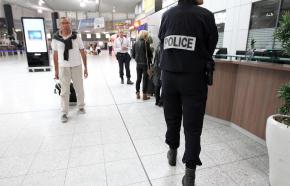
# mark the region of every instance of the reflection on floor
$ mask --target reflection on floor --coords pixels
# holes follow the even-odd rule
[[[65,124],[60,123],[59,102],[59,97],[53,93],[54,85],[53,72],[40,72],[28,73],[26,60],[24,56],[0,58],[0,186],[117,186],[121,185],[140,186],[179,186],[184,172],[184,166],[181,162],[182,155],[184,148],[184,136],[179,149],[178,162],[177,167],[170,167],[167,163],[166,155],[167,147],[164,142],[164,137],[166,129],[162,108],[155,106],[153,98],[148,101],[137,101],[135,97],[135,86],[121,85],[118,76],[118,66],[116,60],[103,52],[100,56],[89,56],[88,60],[89,68],[89,77],[85,82],[87,112],[84,116],[78,114],[76,108],[72,107],[69,116],[69,122]],[[268,185],[268,159],[266,147],[252,140],[230,127],[206,118],[202,138],[202,150],[201,157],[204,165],[197,170],[197,186],[230,186],[239,185],[264,186]],[[131,60],[132,81],[136,81],[135,62]]]

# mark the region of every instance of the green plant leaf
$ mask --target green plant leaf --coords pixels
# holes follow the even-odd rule
[[[282,15],[281,21],[280,19],[279,23],[279,27],[276,30],[274,34],[274,37],[283,44],[282,45],[282,46],[286,53],[290,55],[290,15],[289,10]]]
[[[281,87],[280,88],[277,92],[278,93],[278,97],[283,101],[283,105],[279,108],[279,113],[283,115],[289,115],[290,109],[290,82],[287,83]]]

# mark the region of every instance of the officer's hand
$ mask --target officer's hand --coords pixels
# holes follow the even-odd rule
[[[84,78],[86,79],[88,76],[88,71],[86,67],[84,70]]]

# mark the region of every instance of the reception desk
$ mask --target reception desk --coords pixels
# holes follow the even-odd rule
[[[281,102],[277,97],[277,90],[284,84],[290,80],[290,65],[275,64],[260,62],[241,62],[216,60],[216,69],[214,75],[214,86],[209,87],[209,91],[206,112],[208,115],[234,123],[235,124],[260,138],[265,139],[266,120],[271,115],[277,113],[277,110],[281,104]]]

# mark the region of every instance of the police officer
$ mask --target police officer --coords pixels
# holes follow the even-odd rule
[[[218,36],[217,28],[215,22],[214,15],[206,9],[198,6],[203,4],[203,0],[179,0],[178,5],[170,9],[163,14],[159,34],[159,38],[162,44],[161,62],[162,76],[162,82],[164,94],[164,109],[165,119],[167,124],[166,141],[170,148],[167,155],[168,161],[171,166],[176,166],[177,149],[180,144],[180,132],[182,117],[185,136],[185,152],[182,160],[186,165],[185,175],[182,180],[183,185],[188,186],[193,186],[195,181],[195,174],[196,166],[203,165],[199,157],[201,149],[200,142],[207,98],[208,86],[212,83],[211,79],[214,63],[212,57],[217,44]]]

